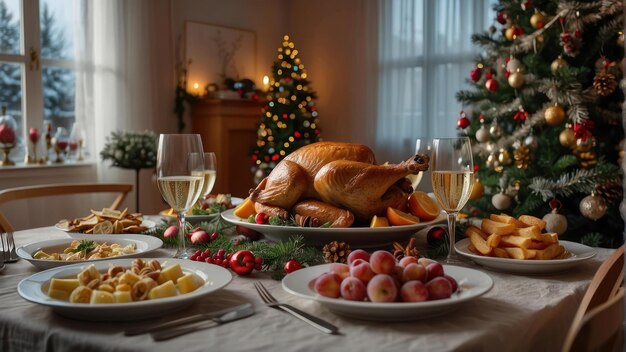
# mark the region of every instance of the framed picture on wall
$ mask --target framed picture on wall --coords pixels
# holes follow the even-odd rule
[[[207,85],[212,84],[222,87],[225,79],[230,78],[237,80],[245,78],[254,79],[256,75],[256,33],[253,31],[188,21],[185,24],[185,54],[188,70],[187,91],[197,93],[202,93]]]

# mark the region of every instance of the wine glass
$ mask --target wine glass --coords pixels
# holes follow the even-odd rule
[[[214,152],[204,152],[204,166],[202,171],[193,171],[191,175],[203,177],[204,181],[198,202],[197,202],[200,207],[202,202],[208,194],[209,195],[213,188],[216,180],[216,156]]]
[[[432,170],[431,174],[432,186],[436,199],[447,215],[449,243],[449,253],[446,259],[446,263],[457,263],[462,262],[457,256],[455,250],[455,230],[457,213],[463,208],[469,198],[474,181],[474,167],[470,141],[468,137],[461,137],[457,138],[438,138],[433,140],[433,147],[431,161]]]
[[[202,141],[199,134],[160,134],[157,155],[157,175],[158,187],[163,198],[177,213],[179,228],[178,248],[174,258],[188,258],[189,254],[186,252],[185,239],[186,224],[185,219],[185,214],[199,198],[204,182],[204,178],[200,176],[194,176],[194,173],[201,172],[204,168],[204,157]]]
[[[432,148],[432,140],[428,138],[416,138],[415,154],[420,154],[430,156]],[[409,174],[407,177],[411,182],[413,190],[416,191],[417,187],[420,183],[423,177],[423,171],[421,171],[417,174]]]

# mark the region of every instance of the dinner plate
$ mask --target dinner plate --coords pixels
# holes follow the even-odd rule
[[[90,235],[88,239],[101,243],[113,244],[116,243],[124,247],[130,244],[135,244],[136,249],[135,253],[100,259],[70,261],[54,260],[36,259],[32,257],[37,251],[41,249],[49,253],[55,252],[60,253],[72,243],[76,238],[68,238],[39,241],[17,248],[17,255],[21,258],[28,261],[37,268],[41,270],[78,263],[99,261],[116,258],[138,257],[162,247],[163,243],[161,239],[153,236],[143,235],[121,234],[114,237],[107,235]]]
[[[55,228],[65,232],[71,237],[74,238],[91,238],[95,236],[108,236],[115,235],[113,236],[124,235],[129,235],[127,234],[88,234],[80,232],[73,232],[66,228],[61,227],[58,223],[56,225],[55,223]],[[141,224],[142,226],[147,228],[148,230],[155,227],[156,223],[153,221],[144,219]]]
[[[193,224],[204,222],[208,222],[217,217],[220,213],[214,213],[207,215],[186,215],[185,218],[186,222]],[[162,210],[159,214],[161,217],[171,223],[177,222],[177,216],[168,214],[165,213],[169,210]],[[243,202],[242,198],[235,197],[231,197],[231,202],[233,206],[236,206]]]
[[[316,301],[334,313],[348,317],[366,320],[385,321],[407,321],[423,319],[445,314],[457,308],[463,303],[479,297],[489,291],[493,285],[493,281],[490,276],[477,270],[457,266],[443,265],[445,273],[455,278],[459,285],[459,289],[450,298],[423,302],[403,302],[381,303],[365,301],[352,301],[339,298],[335,299],[322,296],[316,293],[313,288],[315,279],[323,273],[328,272],[331,264],[320,265],[301,269],[287,275],[282,281],[282,286],[287,292],[300,297]]]
[[[18,294],[24,299],[34,303],[50,307],[59,314],[75,319],[98,321],[121,321],[134,320],[165,316],[170,313],[177,311],[203,297],[219,290],[229,284],[232,279],[231,273],[222,267],[215,265],[183,259],[165,258],[148,258],[159,260],[162,266],[180,264],[184,273],[194,273],[201,277],[205,282],[203,286],[189,293],[172,297],[150,300],[125,303],[97,304],[77,304],[51,298],[46,294],[51,278],[74,278],[87,265],[92,263],[82,263],[54,268],[37,273],[21,281],[17,286]],[[111,264],[120,265],[127,268],[131,267],[133,259],[112,259],[93,263],[100,272],[107,270]]]
[[[470,243],[469,239],[465,238],[455,244],[455,248],[460,255],[470,258],[474,262],[487,268],[499,271],[522,274],[543,274],[557,272],[566,270],[592,258],[596,255],[596,250],[592,248],[578,243],[567,241],[559,241],[559,243],[565,247],[565,250],[571,253],[571,257],[563,259],[541,260],[526,260],[483,256],[477,255],[471,252],[467,247]]]
[[[321,228],[289,226],[278,226],[266,224],[262,224],[250,223],[234,215],[234,208],[221,213],[223,219],[235,225],[239,225],[260,232],[268,238],[275,241],[285,240],[294,235],[302,235],[307,244],[320,247],[332,241],[341,241],[346,242],[351,246],[357,248],[364,248],[381,247],[389,245],[394,242],[399,242],[408,240],[413,234],[423,228],[446,221],[446,216],[443,212],[434,220],[411,225],[380,227]]]

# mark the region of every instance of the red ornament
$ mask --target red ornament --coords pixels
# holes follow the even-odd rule
[[[574,126],[574,130],[575,138],[579,138],[583,141],[585,141],[589,136],[589,138],[594,136],[593,135],[590,130],[594,128],[594,122],[590,120],[586,120],[584,123],[580,124],[575,124]]]
[[[470,73],[470,79],[475,82],[477,82],[480,78],[482,74],[482,68],[478,67],[476,67],[472,69]]]
[[[296,138],[300,138],[301,137],[301,133],[299,131],[295,131],[294,134],[294,135]]]
[[[290,259],[292,260],[287,261],[284,266],[284,272],[286,273],[290,273],[298,270],[302,268],[301,264],[296,260],[294,259]]]
[[[32,143],[36,144],[38,141],[40,137],[40,134],[38,129],[36,128],[30,128],[29,131],[29,139]]]
[[[488,72],[485,74],[485,78],[488,80],[492,79],[493,75],[493,73],[489,71],[490,72]]]
[[[464,129],[468,127],[471,123],[469,119],[467,117],[464,111],[461,111],[460,113],[460,117],[457,122],[457,127],[461,129]]]
[[[505,24],[506,23],[507,15],[503,12],[498,12],[496,17],[497,21],[501,24]]]
[[[479,171],[479,166],[475,164],[473,170],[474,168],[474,171],[475,173]]]
[[[489,92],[495,92],[498,88],[498,81],[492,78],[490,79],[489,79],[485,82],[485,86]]]
[[[521,109],[514,115],[514,120],[518,120],[518,119],[522,122],[524,122],[526,118],[527,118],[529,114],[523,108],[519,108]]]
[[[247,275],[251,273],[254,269],[256,264],[254,255],[251,251],[247,250],[239,250],[232,255],[229,261],[232,270],[239,275]]]
[[[288,117],[289,116],[285,113],[283,113],[282,117],[284,118],[282,119],[287,119]]]
[[[4,124],[0,125],[0,143],[10,145],[14,144],[16,139],[16,135],[14,130],[8,125],[7,124]]]
[[[251,157],[252,161],[256,161],[258,160],[258,156],[255,154],[254,153]]]
[[[524,33],[523,27],[515,26],[513,30],[513,33],[514,37],[519,37],[523,35]]]
[[[277,161],[279,158],[280,157],[276,154],[271,157],[272,161]]]
[[[510,71],[506,70],[505,70],[504,75],[507,79],[511,74]]]

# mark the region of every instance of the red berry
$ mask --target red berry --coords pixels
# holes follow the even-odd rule
[[[213,261],[215,263],[213,264],[220,265],[222,264],[222,259],[217,259]]]
[[[301,265],[297,260],[293,259],[286,262],[284,268],[285,273],[290,273],[295,271],[301,269]]]
[[[203,252],[200,250],[196,250],[194,253],[194,255],[198,256],[199,255]]]
[[[261,264],[263,263],[263,259],[259,256],[256,256],[255,259],[255,264]]]
[[[210,248],[207,248],[203,253],[207,256],[211,254],[211,252]]]
[[[190,260],[195,261],[196,261],[196,260],[198,256],[194,253],[195,254],[192,254],[189,258]]]
[[[255,267],[256,270],[261,271],[262,269],[262,265],[260,264],[256,264]]]
[[[255,222],[258,224],[265,224],[268,218],[267,214],[266,214],[262,212],[260,213],[258,213],[255,218]]]
[[[220,248],[217,253],[218,256],[222,258],[223,258],[225,254],[225,250],[221,248]]]
[[[210,236],[211,241],[212,240],[216,240],[218,238],[218,234],[217,232],[213,232]]]
[[[213,264],[213,259],[211,258],[206,258],[205,261],[206,263]]]

